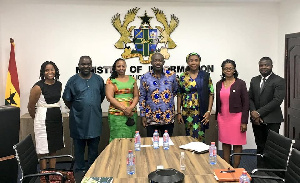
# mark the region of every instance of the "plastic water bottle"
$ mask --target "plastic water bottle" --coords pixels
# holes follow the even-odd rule
[[[155,130],[154,134],[153,132],[153,147],[154,149],[158,149],[159,147],[159,135],[158,130]]]
[[[135,139],[135,151],[140,151],[141,149],[141,137],[138,130],[137,132],[136,130]]]
[[[129,150],[127,157],[127,172],[130,176],[131,175],[135,173],[135,158],[133,153],[132,150]]]
[[[245,182],[250,183],[250,180],[248,176],[247,175],[247,171],[243,171],[242,174],[239,179],[239,183],[247,183]]]
[[[186,169],[185,160],[185,156],[184,152],[181,152],[180,159],[180,168],[181,170],[185,170]]]
[[[169,148],[169,135],[167,130],[165,130],[165,133],[163,135],[163,148],[164,150],[168,150]]]
[[[215,142],[211,142],[211,144],[209,148],[209,162],[211,165],[215,165],[217,162],[217,150],[215,144]]]

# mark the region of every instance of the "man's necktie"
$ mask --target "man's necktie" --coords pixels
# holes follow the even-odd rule
[[[260,93],[261,93],[264,87],[266,81],[265,77],[263,77],[263,81],[260,88]]]

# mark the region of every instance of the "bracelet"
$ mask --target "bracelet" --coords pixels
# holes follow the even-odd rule
[[[209,109],[207,112],[211,113],[211,111]]]
[[[177,115],[180,114],[181,116],[181,113],[177,113]]]

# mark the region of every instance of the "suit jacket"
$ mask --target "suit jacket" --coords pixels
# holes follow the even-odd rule
[[[261,75],[252,78],[250,84],[249,92],[250,106],[250,112],[252,111],[256,111],[261,115],[259,116],[263,119],[264,123],[279,123],[283,122],[283,117],[282,113],[281,108],[280,106],[284,99],[286,91],[285,90],[285,80],[281,77],[272,73],[266,81],[264,85],[264,87],[260,93],[260,89]]]
[[[247,90],[246,84],[243,80],[239,79],[235,79],[237,80],[232,84],[230,88],[229,105],[229,112],[232,113],[237,113],[242,112],[242,116],[241,123],[248,123],[249,111],[249,98]],[[220,91],[222,87],[222,81],[219,81],[216,85],[216,118],[219,112],[220,114],[221,112],[221,106],[222,104],[220,100]]]

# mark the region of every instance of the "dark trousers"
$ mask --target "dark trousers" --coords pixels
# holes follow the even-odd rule
[[[149,125],[146,127],[147,131],[147,137],[153,137],[153,134],[155,130],[159,130],[157,131],[161,134],[159,135],[162,136],[166,129],[168,132],[169,136],[172,136],[173,133],[174,123],[170,123],[172,124],[160,125]]]
[[[85,139],[73,139],[74,146],[75,164],[75,172],[80,171],[84,171],[88,170],[98,156],[98,146],[100,141],[100,137],[95,137],[97,138]],[[86,170],[84,158],[86,144],[88,147],[88,166]]]
[[[281,123],[270,123],[266,124],[256,125],[252,124],[255,140],[255,142],[257,146],[257,153],[259,154],[263,154],[263,153],[269,130],[271,130],[275,132],[279,133],[279,131]],[[264,167],[263,162],[261,158],[262,157],[257,157],[257,167],[260,168]]]

